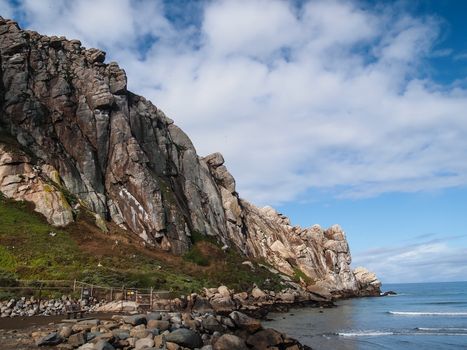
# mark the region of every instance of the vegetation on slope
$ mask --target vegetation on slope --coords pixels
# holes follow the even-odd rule
[[[94,217],[82,211],[77,218],[77,222],[60,229],[50,226],[42,216],[34,211],[30,203],[13,201],[0,196],[0,280],[10,281],[14,278],[32,280],[78,280],[101,285],[135,287],[145,288],[152,287],[158,290],[168,290],[181,294],[200,290],[204,287],[216,287],[223,284],[238,291],[251,288],[254,283],[263,288],[276,289],[280,287],[279,277],[257,266],[253,274],[250,267],[241,263],[246,259],[234,250],[223,251],[216,242],[196,233],[193,236],[193,247],[184,257],[178,257],[156,249],[146,247],[133,235],[111,224],[108,234],[101,231],[95,226]]]

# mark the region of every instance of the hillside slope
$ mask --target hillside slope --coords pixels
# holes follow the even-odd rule
[[[149,101],[128,91],[126,74],[115,62],[105,64],[105,53],[97,49],[85,49],[78,40],[43,36],[35,32],[21,30],[14,21],[0,19],[1,109],[2,145],[0,149],[0,189],[7,197],[34,202],[37,211],[45,215],[50,224],[66,227],[76,220],[75,211],[82,207],[95,214],[96,223],[103,231],[110,222],[137,236],[148,245],[178,255],[190,252],[195,236],[209,237],[253,260],[264,260],[286,275],[302,275],[302,285],[318,285],[341,295],[376,294],[380,289],[376,278],[361,280],[350,269],[350,253],[344,233],[337,224],[326,231],[317,226],[306,229],[290,225],[289,220],[271,208],[258,208],[239,197],[235,187],[235,180],[224,165],[224,158],[218,152],[203,158],[198,156],[188,136]],[[7,147],[9,137],[20,145],[11,149]]]
[[[233,251],[225,252],[214,242],[198,237],[191,250],[183,256],[178,256],[153,248],[142,245],[137,237],[111,224],[108,225],[108,232],[102,232],[95,224],[92,214],[83,210],[79,211],[74,223],[62,228],[50,226],[42,215],[34,212],[32,204],[0,197],[0,278],[4,281],[17,279],[36,280],[77,280],[100,285],[147,288],[152,287],[173,292],[173,296],[202,291],[203,287],[213,287],[224,285],[236,290],[248,290],[254,283],[263,289],[276,290],[285,287],[279,277],[267,270],[256,265],[254,274],[249,265],[241,264],[246,259]]]

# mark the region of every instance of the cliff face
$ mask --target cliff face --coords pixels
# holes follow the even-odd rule
[[[73,221],[73,212],[64,192],[71,194],[100,218],[113,222],[137,235],[148,244],[181,255],[191,247],[190,235],[195,232],[214,237],[227,246],[237,246],[247,257],[265,260],[285,275],[302,275],[303,285],[312,289],[321,285],[336,293],[354,294],[374,294],[376,290],[369,291],[365,273],[354,274],[350,269],[351,258],[344,233],[337,225],[323,231],[318,225],[307,229],[292,226],[288,219],[271,208],[258,208],[239,197],[235,188],[235,180],[223,164],[225,159],[218,152],[200,159],[187,135],[149,101],[128,91],[126,73],[114,62],[105,65],[105,53],[96,49],[84,49],[79,41],[39,35],[35,32],[21,30],[14,21],[0,19],[0,59],[1,133],[16,140],[24,151],[10,151],[3,138],[0,145],[0,190],[9,197],[34,201],[37,211],[42,212],[53,225],[65,225]]]

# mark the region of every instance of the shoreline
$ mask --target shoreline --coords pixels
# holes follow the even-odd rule
[[[34,316],[21,318],[19,323],[17,318],[9,318],[0,322],[0,334],[3,346],[21,350],[36,349],[41,346],[56,349],[73,349],[84,350],[107,349],[141,349],[145,347],[153,349],[165,349],[240,350],[251,348],[259,350],[272,346],[282,349],[291,350],[307,350],[311,349],[285,334],[271,328],[265,328],[260,321],[238,311],[234,311],[227,315],[221,315],[216,313],[180,312],[153,312],[134,314],[117,314],[89,313],[86,318],[79,320],[64,320],[61,315],[51,316]],[[16,326],[5,329],[4,324],[8,322]]]
[[[0,301],[0,307],[2,311],[0,319],[0,325],[10,323],[6,320],[22,320],[29,324],[28,319],[57,319],[65,317],[72,310],[83,310],[86,315],[126,314],[145,311],[186,312],[210,312],[222,315],[227,315],[234,311],[239,311],[257,319],[265,320],[270,312],[284,313],[295,308],[329,308],[336,307],[335,301],[366,297],[380,297],[397,294],[392,291],[385,292],[378,295],[352,295],[348,293],[335,296],[329,294],[306,291],[302,289],[296,290],[286,289],[278,293],[270,291],[262,291],[256,286],[249,292],[236,293],[224,286],[216,288],[206,288],[202,294],[193,293],[185,297],[155,300],[150,308],[144,307],[136,302],[132,301],[116,300],[107,302],[103,300],[99,301],[95,298],[77,300],[64,295],[57,299],[45,299],[37,300],[32,297],[29,299],[22,297],[16,300],[15,299]],[[43,305],[53,306],[48,308],[43,307]],[[18,304],[21,310],[16,310]]]
[[[261,305],[254,309],[233,309],[214,312],[217,314],[224,316],[229,314],[234,311],[239,311],[251,317],[261,320],[267,320],[267,315],[270,313],[287,313],[290,309],[303,308],[332,308],[338,306],[332,301],[327,302],[305,301],[299,301],[291,303],[283,303],[279,302],[270,304]],[[3,317],[0,318],[0,331],[3,330],[24,329],[30,326],[37,326],[46,325],[48,320],[54,322],[62,320],[66,320],[66,312],[54,315],[42,315]],[[138,311],[122,311],[124,310],[112,312],[94,311],[85,312],[82,318],[95,317],[104,317],[110,315],[128,315],[133,314]],[[11,323],[20,327],[4,326],[10,323]],[[166,310],[165,312],[176,312],[174,311]],[[43,322],[34,322],[39,320],[43,320]],[[179,312],[188,311],[186,310],[182,310]],[[345,299],[337,299],[341,301]],[[190,310],[195,312],[198,310]]]
[[[194,293],[186,297],[164,300],[159,300],[153,305],[184,307],[178,310],[148,311],[148,314],[175,315],[175,320],[182,319],[182,323],[176,323],[169,329],[162,330],[166,333],[181,328],[193,328],[193,324],[190,320],[200,320],[197,324],[202,324],[193,329],[196,334],[204,337],[203,344],[208,347],[202,350],[232,350],[236,348],[229,345],[225,348],[212,346],[217,340],[218,334],[203,328],[203,319],[218,320],[222,325],[224,333],[244,343],[254,342],[255,337],[263,339],[266,334],[268,338],[284,341],[291,347],[285,345],[280,349],[306,350],[311,348],[275,329],[263,327],[260,321],[272,321],[268,317],[269,313],[280,313],[285,315],[292,309],[314,308],[321,309],[337,307],[335,301],[363,297],[359,295],[352,296],[348,294],[328,299],[316,292],[312,293],[301,290],[285,290],[278,293],[267,291],[263,291],[255,286],[249,293],[245,292],[236,293],[223,285],[217,288],[205,289],[203,295]],[[71,325],[64,314],[49,316],[21,316],[0,318],[0,332],[3,340],[7,339],[11,348],[26,350],[37,349],[37,344],[40,340],[39,334],[44,339],[55,333],[60,333],[60,329]],[[75,324],[85,323],[98,318],[98,324],[114,323],[116,319],[122,320],[126,317],[135,317],[141,314],[141,310],[114,310],[104,311],[106,306],[113,305],[117,302],[100,305],[95,310],[85,313],[83,320],[74,320]],[[238,315],[260,325],[254,332],[246,332],[232,322],[232,315]],[[82,349],[80,348],[67,346],[70,339],[65,337],[59,340],[62,349]],[[106,342],[112,344],[120,341],[107,330]],[[82,350],[94,350],[92,343],[86,342],[81,345],[91,344]],[[98,332],[95,324],[93,329],[87,329],[84,334],[93,330]],[[122,349],[137,349],[130,344]],[[153,342],[160,335],[158,330],[154,337]],[[282,300],[278,296],[283,297],[289,301]],[[81,330],[73,333],[82,334]],[[184,349],[182,346],[174,349]],[[125,327],[125,323],[118,326]],[[142,337],[134,341],[145,339]],[[82,338],[84,335],[75,335]],[[185,317],[189,320],[185,323]]]
[[[321,309],[337,307],[333,302],[322,304],[314,302],[296,302],[292,304],[280,303],[266,305],[255,310],[248,310],[244,309],[240,310],[222,311],[216,313],[224,317],[234,311],[239,311],[253,318],[260,320],[268,321],[268,313],[288,313],[291,309],[306,308],[323,308]],[[51,323],[61,323],[64,321],[68,321],[65,314],[59,314],[57,315],[44,315],[22,316],[6,317],[0,318],[0,331],[17,330],[21,330],[29,328],[49,325]],[[135,311],[107,312],[93,311],[84,313],[83,319],[90,318],[104,318],[108,316],[110,317],[116,315],[130,315],[135,313]]]

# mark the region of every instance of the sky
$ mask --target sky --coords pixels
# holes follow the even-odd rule
[[[272,205],[298,225],[306,227],[317,223],[324,227],[339,223],[346,232],[355,266],[362,265],[376,272],[383,283],[465,280],[467,275],[467,64],[467,2],[462,0],[362,1],[246,0],[176,1],[150,0],[0,0],[0,15],[18,20],[22,27],[50,35],[63,35],[70,39],[78,39],[87,47],[99,47],[107,52],[106,62],[116,61],[127,72],[129,89],[148,98],[186,131],[201,156],[220,151],[236,181],[240,196],[258,205]]]

